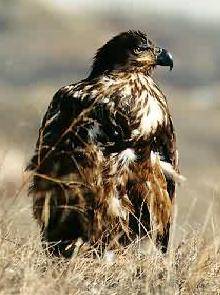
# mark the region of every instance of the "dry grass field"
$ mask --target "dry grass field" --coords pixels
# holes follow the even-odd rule
[[[116,9],[111,11],[90,13],[82,11],[71,11],[61,12],[56,8],[46,5],[47,1],[0,0],[0,62],[1,66],[0,85],[0,277],[0,295],[20,294],[24,295],[41,294],[162,294],[220,294],[220,159],[219,155],[220,139],[220,57],[219,23],[200,22],[196,19],[181,18],[177,15],[173,17],[161,14],[126,15]],[[167,254],[163,255],[155,249],[150,242],[136,241],[126,249],[118,249],[118,253],[108,253],[103,258],[96,255],[92,249],[80,252],[69,260],[59,259],[47,256],[41,247],[39,230],[32,217],[31,200],[27,195],[27,185],[23,185],[24,181],[23,171],[33,151],[41,118],[54,93],[59,87],[85,77],[88,73],[89,65],[96,49],[114,34],[127,29],[142,29],[150,33],[157,42],[172,51],[175,59],[175,66],[172,73],[162,70],[157,71],[157,80],[168,97],[176,128],[180,159],[181,172],[187,179],[186,183],[178,189],[170,246]]]
[[[216,235],[208,241],[204,240],[202,230],[195,231],[185,228],[185,233],[182,237],[181,242],[176,243],[172,237],[168,254],[163,255],[153,247],[151,243],[145,245],[138,240],[125,249],[119,249],[117,253],[109,253],[102,258],[94,255],[93,251],[80,252],[69,260],[54,258],[47,256],[41,247],[39,234],[30,216],[30,205],[25,198],[21,197],[17,200],[15,196],[9,200],[1,199],[0,222],[0,294],[108,294],[220,294],[220,255],[219,240]],[[174,236],[176,228],[174,223],[172,236]]]
[[[182,170],[188,179],[182,187],[178,188],[174,222],[169,250],[167,255],[163,255],[152,247],[151,243],[145,244],[136,240],[129,248],[119,249],[113,258],[110,254],[104,257],[94,257],[94,251],[81,252],[70,260],[58,259],[47,256],[41,247],[39,231],[32,217],[31,208],[31,200],[27,195],[27,185],[22,186],[23,181],[22,171],[29,157],[22,151],[14,148],[2,154],[0,172],[0,233],[0,294],[159,294],[220,294],[220,248],[219,225],[219,188],[218,179],[220,172],[217,159],[218,149],[215,143],[219,130],[218,120],[220,112],[218,105],[208,107],[204,104],[196,101],[180,104],[183,98],[179,91],[174,101],[171,96],[171,104],[177,123],[177,128],[179,136]],[[206,127],[202,122],[207,113],[207,109],[210,117]],[[199,121],[201,126],[196,126],[194,122],[195,116]],[[188,117],[188,126],[184,125],[186,112]],[[203,135],[207,138],[204,142],[198,138]],[[204,134],[205,128],[213,130]]]

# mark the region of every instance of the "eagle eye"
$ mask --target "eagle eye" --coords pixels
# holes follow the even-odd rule
[[[146,51],[150,48],[149,47],[148,45],[143,45],[145,44],[141,45],[135,48],[134,51],[135,54],[138,54],[144,51]]]

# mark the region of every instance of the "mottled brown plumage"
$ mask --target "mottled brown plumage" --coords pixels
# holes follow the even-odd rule
[[[166,98],[151,77],[153,69],[158,65],[173,67],[172,58],[166,50],[157,47],[141,32],[128,31],[115,37],[97,51],[91,73],[88,78],[78,83],[63,87],[55,95],[44,117],[39,133],[39,137],[36,147],[36,151],[28,168],[33,174],[32,183],[30,191],[33,197],[33,208],[34,216],[41,227],[43,241],[56,243],[50,248],[54,254],[67,256],[71,255],[74,249],[75,242],[79,239],[92,245],[98,245],[113,247],[119,244],[127,244],[138,236],[152,236],[165,253],[167,248],[172,211],[172,204],[175,193],[175,182],[179,179],[175,136]]]

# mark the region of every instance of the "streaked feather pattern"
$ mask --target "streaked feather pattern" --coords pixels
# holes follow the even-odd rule
[[[33,197],[33,205],[34,215],[42,229],[43,240],[56,243],[52,249],[54,254],[67,256],[71,254],[78,239],[93,245],[101,244],[113,248],[119,244],[126,244],[138,236],[154,236],[156,240],[166,250],[172,213],[172,201],[175,195],[175,181],[181,178],[178,171],[176,155],[175,135],[167,104],[166,98],[153,81],[142,69],[131,68],[128,72],[120,69],[103,75],[93,76],[78,83],[61,88],[55,95],[43,119],[35,154],[27,168],[33,172],[32,184],[30,191]]]

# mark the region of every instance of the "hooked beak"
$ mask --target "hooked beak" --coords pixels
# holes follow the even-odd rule
[[[161,54],[160,52],[158,56],[157,57],[156,64],[162,66],[169,66],[171,71],[173,68],[173,60],[172,56],[166,49],[162,49]]]

